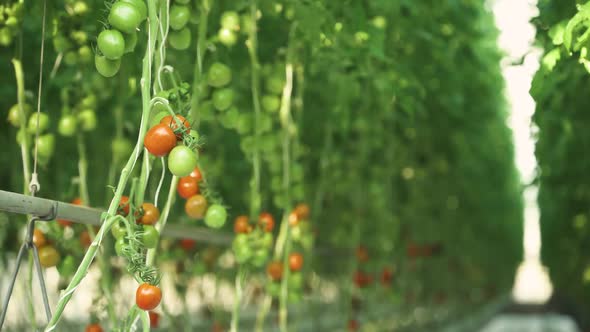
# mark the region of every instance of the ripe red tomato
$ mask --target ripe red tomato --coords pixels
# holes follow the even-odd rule
[[[118,210],[118,214],[125,216],[126,216],[129,214],[130,210],[129,197],[127,196],[122,196],[120,201]]]
[[[137,288],[136,293],[136,304],[140,309],[145,310],[151,310],[155,308],[159,305],[162,297],[161,289],[157,286],[146,283],[143,283]]]
[[[142,206],[143,211],[143,215],[138,219],[138,222],[145,225],[151,225],[155,224],[158,220],[160,216],[160,214],[159,210],[154,204],[150,203],[143,203]]]
[[[283,272],[283,267],[281,262],[277,261],[274,261],[269,263],[266,270],[267,274],[273,281],[277,281],[281,280]]]
[[[306,220],[309,218],[310,214],[310,209],[308,205],[304,203],[300,203],[295,207],[294,212],[296,213],[300,220]]]
[[[99,323],[93,323],[95,324],[90,324],[86,326],[85,332],[103,332],[103,330]]]
[[[386,287],[390,286],[391,282],[393,278],[393,271],[391,267],[384,267],[381,273],[381,275],[380,280],[382,285]]]
[[[265,232],[271,232],[274,228],[275,222],[273,217],[270,213],[266,212],[262,212],[259,217],[259,226],[262,227]]]
[[[356,249],[356,255],[357,259],[360,263],[364,263],[368,261],[369,260],[369,256],[367,248],[361,245]]]
[[[199,191],[198,182],[196,178],[189,176],[181,177],[178,183],[177,188],[178,193],[182,198],[187,199],[199,193]]]
[[[192,239],[183,239],[181,240],[180,241],[180,245],[185,251],[189,251],[193,250],[196,244],[196,241]]]
[[[190,218],[197,219],[203,218],[207,209],[207,202],[205,197],[201,195],[194,195],[187,200],[185,204],[185,211]]]
[[[408,245],[406,249],[406,253],[407,257],[412,258],[416,258],[421,256],[422,254],[422,248],[418,245],[412,243]]]
[[[160,315],[157,313],[153,311],[149,311],[150,327],[153,328],[158,328],[159,324]]]
[[[175,120],[173,116],[169,115],[166,116],[160,120],[160,124],[163,124],[168,126],[172,129],[176,136],[178,140],[182,139],[183,133],[188,134],[190,130],[190,124],[186,118],[181,115],[176,115],[176,117],[182,124],[182,128],[180,128],[178,123],[176,119]]]
[[[304,259],[303,260],[303,255],[299,253],[291,253],[289,256],[289,264],[290,270],[294,272],[299,271],[300,271],[303,265]]]
[[[37,229],[34,229],[33,237],[33,241],[34,245],[38,248],[40,248],[46,245],[47,244],[47,240],[44,234],[41,230]]]
[[[356,286],[360,288],[363,288],[371,284],[372,280],[371,276],[361,271],[357,270],[354,274],[353,277],[353,281]]]
[[[195,178],[199,183],[202,179],[202,175],[198,167],[196,167],[189,175],[189,176]]]
[[[160,123],[149,130],[146,134],[144,140],[144,145],[147,150],[152,154],[156,156],[161,157],[166,155],[176,146],[177,138],[172,129],[168,125]]]
[[[90,247],[92,240],[88,231],[86,230],[84,230],[80,235],[80,243],[84,249]]]
[[[249,223],[248,217],[244,215],[240,215],[235,219],[234,226],[234,232],[237,233],[248,233],[251,231],[251,227]]]

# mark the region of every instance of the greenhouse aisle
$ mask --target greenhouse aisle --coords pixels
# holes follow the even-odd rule
[[[507,97],[511,105],[510,125],[513,130],[514,136],[517,166],[523,183],[531,183],[535,179],[537,164],[534,151],[535,143],[532,132],[532,117],[535,110],[535,103],[529,92],[534,74],[538,70],[541,53],[539,49],[531,49],[535,36],[535,29],[530,22],[537,14],[537,0],[496,0],[493,7],[497,24],[501,33],[499,39],[500,46],[507,54],[502,68],[506,83]],[[530,186],[523,191],[525,206],[523,247],[524,245],[524,259],[517,271],[512,295],[518,309],[518,305],[538,305],[540,309],[550,298],[553,291],[546,267],[543,266],[540,257],[541,243],[539,207],[537,203],[538,187]],[[534,332],[575,332],[580,331],[571,317],[555,313],[546,309],[539,313],[500,313],[482,328],[480,332],[501,332],[505,331]],[[523,59],[522,64],[514,59]]]

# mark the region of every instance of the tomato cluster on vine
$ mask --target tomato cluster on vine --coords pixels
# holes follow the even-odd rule
[[[23,2],[18,2],[14,1],[16,2],[10,3],[11,2],[0,4],[0,46],[10,46],[16,36],[19,32],[20,27],[22,23],[23,17],[24,6]]]
[[[142,22],[146,20],[147,16],[147,7],[144,0],[118,0],[111,5],[108,16],[108,28],[101,31],[97,38],[97,48],[99,52],[95,56],[95,65],[98,72],[105,77],[111,77],[117,74],[120,68],[121,62],[121,58],[124,54],[133,52],[137,44],[138,39],[137,35],[137,31]]]
[[[243,214],[235,218],[234,225],[235,238],[232,243],[233,252],[237,263],[243,265],[251,265],[258,268],[262,267],[269,258],[269,254],[274,242],[272,233],[275,225],[274,217],[269,212],[262,212],[259,216],[258,222],[252,226],[248,217]]]

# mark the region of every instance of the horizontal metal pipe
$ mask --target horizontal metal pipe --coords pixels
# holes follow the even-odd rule
[[[0,211],[21,214],[29,214],[37,217],[41,220],[47,220],[62,219],[78,223],[100,226],[102,221],[101,216],[104,211],[77,205],[41,198],[0,190]],[[191,239],[201,242],[223,245],[228,245],[232,240],[232,236],[228,234],[224,234],[217,232],[213,232],[206,228],[171,224],[167,224],[162,233],[163,236],[172,238]]]

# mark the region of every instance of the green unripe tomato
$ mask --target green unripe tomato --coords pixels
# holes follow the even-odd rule
[[[88,5],[83,1],[77,1],[73,4],[72,9],[72,10],[75,15],[83,15],[87,13],[88,11]]]
[[[212,204],[207,210],[205,217],[205,224],[209,227],[217,229],[222,227],[225,223],[227,218],[227,213],[226,208],[219,204]]]
[[[142,242],[146,248],[151,249],[156,248],[158,241],[159,237],[159,233],[155,227],[150,225],[144,225],[143,227]]]
[[[197,165],[198,159],[197,153],[186,146],[181,145],[173,148],[170,152],[168,156],[168,168],[172,174],[178,177],[183,177],[188,175],[194,170]]]
[[[233,241],[232,242],[232,246],[236,246],[249,245],[249,240],[248,235],[243,233],[240,233],[235,236]]]
[[[224,88],[222,89],[216,90],[213,94],[212,98],[213,104],[216,109],[220,111],[222,111],[226,110],[232,106],[234,97],[234,93],[232,89],[228,88]]]
[[[37,132],[37,128],[39,129],[39,133],[42,133],[48,129],[50,121],[49,116],[45,113],[41,112],[41,113],[34,112],[29,119],[28,124],[27,130],[30,134],[34,134]]]
[[[247,262],[252,256],[252,251],[250,247],[249,247],[247,243],[244,244],[240,243],[236,243],[234,240],[234,245],[232,246],[234,254],[236,260],[239,264],[243,264]],[[239,235],[244,235],[245,237],[244,233]]]
[[[25,130],[21,129],[19,129],[16,135],[16,142],[19,144],[23,144],[26,136],[27,134]]]
[[[112,60],[108,59],[104,56],[96,54],[95,57],[95,65],[98,73],[105,77],[112,77],[117,74],[120,68],[121,61],[120,59]]]
[[[115,28],[123,32],[127,33],[131,33],[135,32],[143,20],[140,10],[134,5],[128,2],[124,1],[118,1],[113,4],[110,11],[108,18],[108,22]]]
[[[246,14],[245,14],[240,17],[241,25],[240,25],[242,33],[246,34],[246,35],[250,33],[250,32],[253,28],[252,20],[250,15]]]
[[[72,115],[66,115],[61,117],[58,124],[58,133],[62,136],[69,137],[73,136],[76,132],[77,126],[77,122],[76,118]]]
[[[84,31],[72,31],[70,34],[71,39],[72,39],[77,43],[80,45],[82,45],[86,43],[88,39],[88,36],[86,32]]]
[[[278,111],[280,108],[280,104],[281,102],[279,97],[275,95],[263,95],[261,99],[262,108],[266,111],[273,113]]]
[[[77,64],[78,62],[78,55],[76,50],[68,50],[70,51],[66,51],[63,58],[64,63],[69,66],[73,66]]]
[[[269,252],[265,249],[257,249],[254,253],[253,257],[252,258],[252,264],[256,267],[261,267],[265,264],[269,257]]]
[[[123,160],[128,157],[132,153],[133,149],[133,147],[132,143],[128,140],[124,138],[116,138],[112,141],[111,150],[112,148],[113,159],[119,161]]]
[[[89,94],[81,100],[80,105],[84,108],[95,108],[96,106],[96,96],[93,94]],[[101,77],[96,77],[99,78]]]
[[[300,272],[291,272],[289,275],[288,279],[288,283],[289,289],[293,289],[296,290],[301,289],[303,284],[303,280],[302,273]]]
[[[54,37],[53,42],[54,49],[59,53],[63,53],[70,49],[72,46],[68,38],[62,35],[58,35]]]
[[[220,88],[230,83],[232,78],[232,74],[231,69],[227,66],[218,62],[214,62],[211,66],[208,72],[207,77],[207,81],[209,85],[213,87]]]
[[[120,58],[124,54],[125,48],[125,40],[122,34],[117,30],[111,29],[113,30],[104,30],[99,34],[97,42],[98,48],[107,59],[114,60]]]
[[[265,232],[262,238],[262,239],[261,243],[264,248],[268,249],[272,248],[274,241],[272,233],[269,232]]]
[[[218,38],[220,42],[226,46],[230,47],[236,44],[237,40],[237,36],[232,30],[225,28],[221,28],[218,32]]]
[[[37,144],[38,152],[38,156],[41,158],[48,159],[53,155],[55,146],[55,138],[53,134],[47,134],[39,136]],[[33,155],[34,153],[34,148],[33,150]]]
[[[111,228],[111,232],[115,239],[120,239],[124,238],[127,233],[127,231],[126,227],[123,222],[122,222],[118,220],[114,222]]]
[[[171,47],[177,50],[185,50],[189,48],[191,41],[191,34],[189,29],[186,27],[178,31],[172,31],[169,33],[168,40]]]
[[[137,44],[137,40],[138,40],[136,31],[133,33],[126,34],[122,37],[124,37],[125,46],[124,53],[128,53],[133,52]]]
[[[190,10],[188,6],[173,4],[170,9],[169,20],[170,27],[174,30],[179,30],[185,27],[188,22],[191,15]]]
[[[127,242],[126,242],[125,238],[121,237],[123,238],[118,238],[115,243],[115,251],[118,257],[124,257],[123,252],[125,246],[127,246]]]
[[[9,28],[7,27],[2,27],[4,28],[0,28],[0,45],[3,46],[8,46],[12,44],[13,38],[12,34]]]
[[[20,127],[20,117],[19,112],[20,112],[18,103],[16,104],[11,107],[9,111],[8,118],[9,123],[15,127]],[[23,105],[23,110],[25,114],[26,118],[30,112],[31,113],[32,109],[30,105],[26,104]]]
[[[240,18],[237,12],[233,11],[227,11],[222,14],[221,19],[221,24],[222,28],[228,29],[234,31],[238,31],[240,28]]]
[[[265,87],[268,92],[273,94],[280,95],[282,92],[283,88],[285,84],[285,77],[282,75],[277,74],[273,74],[266,79],[265,83]]]
[[[95,129],[97,125],[97,121],[96,114],[93,110],[89,109],[86,109],[81,111],[78,115],[78,120],[80,123],[82,130],[87,131],[91,131]]]
[[[139,12],[140,13],[141,21],[145,20],[147,18],[148,10],[146,4],[144,0],[120,0],[123,2],[129,3],[135,6],[136,8]]]
[[[79,58],[82,63],[89,63],[91,62],[93,53],[90,47],[85,45],[86,46],[81,46],[78,50],[78,54]]]
[[[58,264],[57,269],[61,277],[67,278],[68,277],[72,276],[76,270],[76,265],[74,257],[72,255],[68,255]]]

